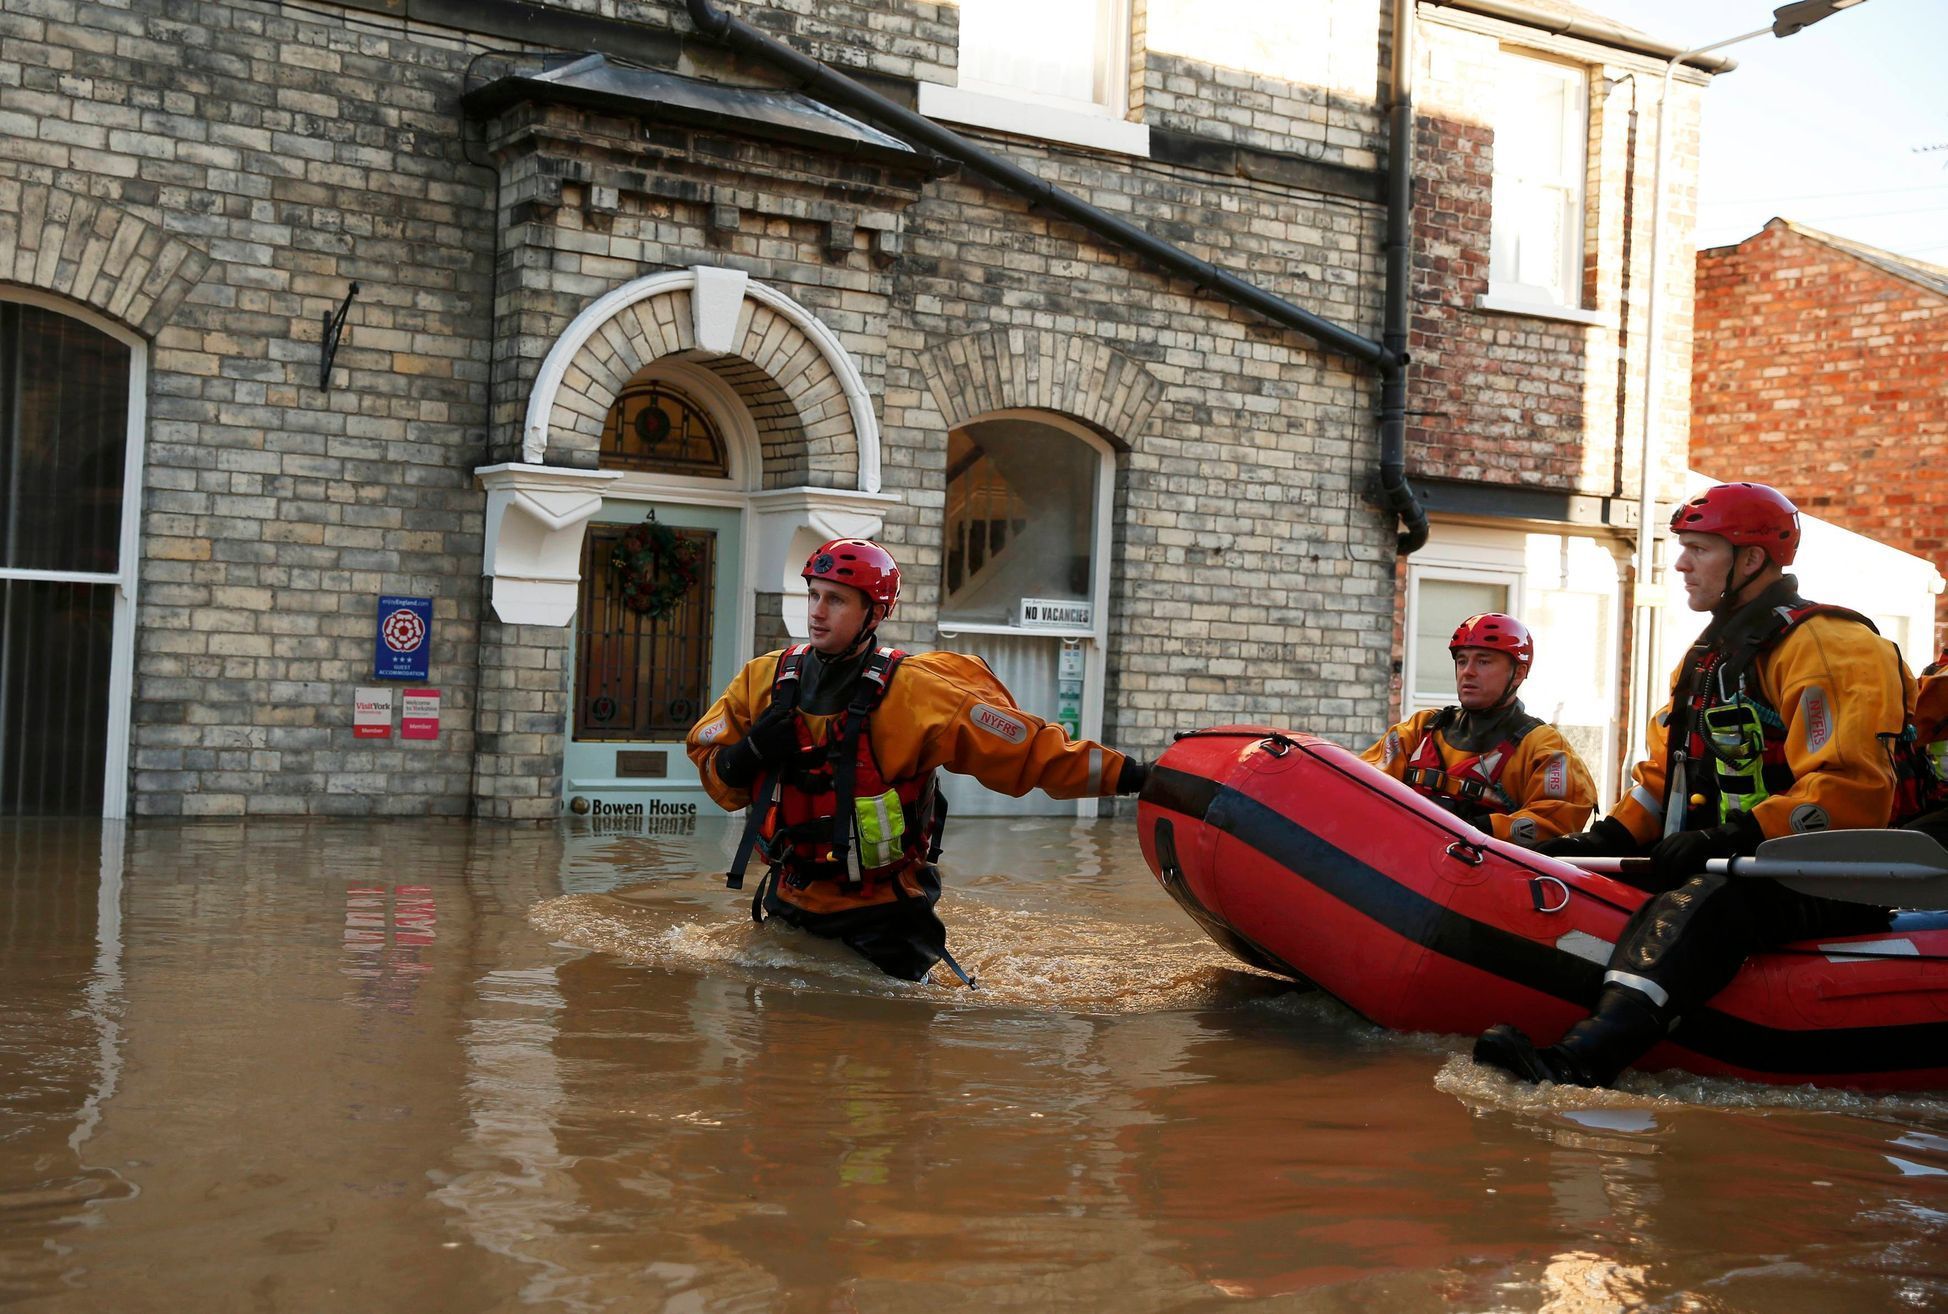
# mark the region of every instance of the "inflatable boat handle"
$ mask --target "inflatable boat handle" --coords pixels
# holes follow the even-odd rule
[[[1182,731],[1173,734],[1173,742],[1199,738],[1233,738],[1262,740],[1277,755],[1281,756],[1290,749],[1298,746],[1298,741],[1281,732],[1257,727],[1245,727],[1241,726]]]
[[[1772,878],[1806,895],[1897,908],[1948,908],[1948,850],[1924,833],[1908,830],[1844,830],[1779,837],[1761,844],[1756,856],[1711,860],[1706,870],[1735,876]],[[1612,875],[1648,870],[1648,858],[1559,858],[1584,871]]]
[[[1571,895],[1569,885],[1560,878],[1552,875],[1541,874],[1530,877],[1529,881],[1532,903],[1536,912],[1551,915],[1564,911],[1570,903]],[[1556,887],[1557,897],[1552,901],[1545,900],[1544,889],[1545,883]]]

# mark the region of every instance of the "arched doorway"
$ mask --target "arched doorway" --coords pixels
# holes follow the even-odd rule
[[[0,815],[125,815],[146,363],[146,347],[137,335],[61,300],[22,289],[0,290]]]
[[[938,624],[941,645],[984,658],[1025,710],[1064,724],[1071,735],[1101,737],[1116,454],[1110,444],[1086,426],[1058,414],[1031,408],[991,412],[949,431],[942,598]],[[994,793],[951,773],[942,777],[953,815],[1096,815],[1096,800],[1057,801],[1036,790],[1019,800]]]
[[[709,673],[684,682],[714,694],[758,647],[777,647],[806,632],[800,566],[811,547],[828,538],[876,535],[897,495],[880,492],[879,434],[864,376],[835,333],[802,305],[736,270],[702,266],[647,275],[597,298],[552,345],[530,393],[521,460],[477,469],[488,499],[482,573],[491,577],[495,618],[511,626],[569,627],[597,606],[590,577],[614,566],[615,542],[590,548],[588,525],[646,526],[653,510],[659,529],[713,541],[712,599],[687,603],[714,626],[707,665],[694,637],[686,659]],[[678,691],[667,698],[658,727],[630,725],[627,738],[597,738],[590,730],[619,727],[624,708],[604,705],[605,727],[576,726],[573,706],[559,724],[563,797],[570,811],[594,812],[599,790],[626,791],[629,805],[674,801],[685,809],[704,796],[675,733],[676,701],[708,702]],[[632,417],[616,415],[625,398],[662,381],[723,429],[728,474],[704,473],[690,461],[621,470],[604,433],[640,434]],[[484,781],[520,774],[532,764],[484,751],[477,769]],[[489,808],[504,806],[500,794],[483,794]],[[570,703],[582,696],[576,677],[570,681]],[[521,798],[508,814],[525,815]],[[563,660],[582,664],[572,648]]]
[[[681,746],[686,732],[746,661],[752,646],[750,500],[760,460],[756,430],[738,396],[714,372],[688,361],[665,357],[642,368],[618,391],[601,432],[600,467],[620,473],[586,528],[571,660],[571,706],[563,774],[564,799],[573,814],[687,817],[700,798],[700,784]]]

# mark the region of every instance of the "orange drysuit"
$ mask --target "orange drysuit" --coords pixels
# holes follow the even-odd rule
[[[869,717],[865,736],[881,777],[894,786],[919,780],[938,768],[970,775],[997,792],[1019,797],[1035,787],[1062,799],[1113,795],[1127,758],[1095,741],[1070,738],[1062,727],[1023,711],[982,660],[948,651],[907,654],[893,671],[882,699]],[[750,804],[750,792],[725,784],[713,767],[718,752],[742,739],[770,704],[782,652],[772,652],[749,662],[688,734],[685,748],[698,767],[707,793],[728,811]],[[819,917],[923,895],[915,871],[897,872],[899,891],[890,880],[849,884],[841,880],[779,881],[774,888],[779,900]],[[845,714],[813,715],[797,711],[811,743],[825,744]]]
[[[1595,784],[1585,764],[1554,727],[1539,722],[1511,746],[1499,745],[1479,754],[1455,748],[1433,722],[1455,709],[1429,709],[1395,726],[1361,755],[1366,762],[1443,802],[1443,789],[1416,784],[1408,773],[1431,733],[1440,771],[1453,780],[1495,780],[1476,802],[1486,817],[1462,816],[1500,839],[1532,844],[1582,830],[1596,803]],[[1506,763],[1494,759],[1505,750]]]
[[[1766,838],[1822,829],[1882,828],[1890,824],[1898,787],[1893,747],[1916,700],[1915,682],[1894,645],[1857,621],[1815,613],[1753,659],[1745,675],[1751,694],[1784,722],[1784,756],[1792,781],[1753,806],[1751,814]],[[1647,727],[1647,758],[1633,767],[1633,787],[1611,812],[1641,845],[1650,845],[1666,832],[1666,806],[1687,807],[1687,798],[1669,799],[1667,740],[1673,705],[1668,701]],[[1716,824],[1715,818],[1689,820],[1685,828]],[[1687,774],[1708,770],[1706,764],[1686,763]],[[1685,666],[1682,662],[1672,681],[1674,695]]]

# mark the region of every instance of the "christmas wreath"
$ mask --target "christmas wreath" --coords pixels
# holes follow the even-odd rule
[[[631,609],[656,621],[667,617],[697,582],[702,572],[701,549],[697,542],[680,538],[672,529],[651,519],[626,531],[610,555],[610,565],[620,579],[622,602]]]

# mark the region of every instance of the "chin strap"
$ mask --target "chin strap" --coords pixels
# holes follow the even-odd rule
[[[886,618],[887,612],[880,610],[881,604],[871,603],[869,613],[878,612],[862,629],[860,634],[836,660],[841,662],[848,661],[871,649],[876,645],[877,625]]]
[[[1498,715],[1513,706],[1517,699],[1522,678],[1513,676],[1502,697],[1476,715],[1487,717]]]
[[[1731,582],[1732,569],[1728,569],[1728,582],[1712,610],[1712,615],[1727,615],[1736,610],[1739,605],[1737,601],[1744,591],[1765,569],[1770,560],[1769,555],[1741,581],[1734,586]],[[1733,565],[1735,568],[1736,554],[1735,552]]]

